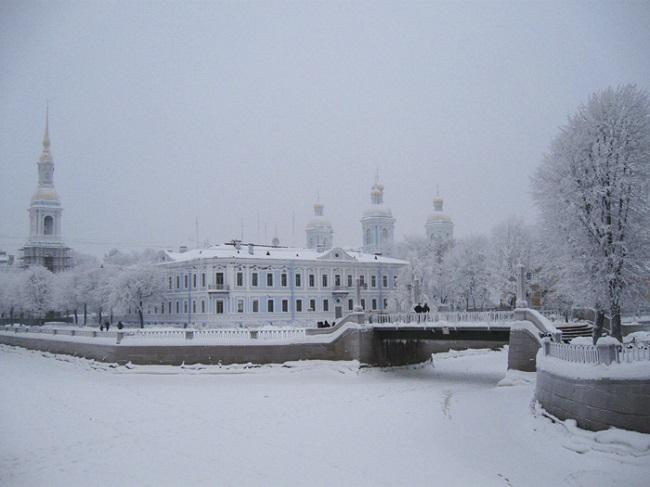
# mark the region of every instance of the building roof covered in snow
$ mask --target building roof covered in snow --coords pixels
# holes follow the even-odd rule
[[[350,249],[345,249],[337,247],[320,252],[316,249],[309,249],[293,247],[278,247],[266,245],[248,244],[241,244],[235,241],[227,244],[216,245],[202,249],[194,249],[183,252],[166,251],[163,260],[167,263],[178,263],[204,259],[225,259],[230,260],[234,259],[259,260],[278,260],[289,261],[293,260],[306,261],[346,261],[364,263],[375,263],[405,265],[405,261],[380,255],[369,254]]]

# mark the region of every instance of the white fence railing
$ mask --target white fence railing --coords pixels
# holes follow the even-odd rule
[[[165,329],[161,330],[151,329],[127,329],[109,332],[94,330],[84,330],[63,328],[20,326],[4,326],[5,331],[11,331],[15,333],[33,333],[55,335],[90,337],[107,337],[117,339],[118,343],[134,338],[170,340],[201,340],[223,342],[242,340],[287,340],[306,337],[306,328],[264,328],[260,329],[238,328],[230,329],[226,328],[197,330],[189,329]]]
[[[543,345],[545,355],[562,360],[575,363],[594,364],[628,363],[637,362],[650,361],[650,343],[641,342],[624,344],[582,345],[569,344],[546,341]]]
[[[597,347],[590,345],[576,345],[552,342],[548,345],[549,349],[547,355],[556,358],[569,362],[584,363],[599,363],[599,356]]]
[[[262,329],[258,331],[258,339],[283,339],[300,338],[306,336],[306,328],[291,328],[289,329]]]
[[[510,321],[514,320],[514,311],[484,311],[482,312],[458,312],[402,313],[370,313],[368,316],[368,323],[375,324],[407,324],[445,322],[451,323],[470,322],[497,322]]]

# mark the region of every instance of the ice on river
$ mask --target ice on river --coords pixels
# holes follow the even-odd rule
[[[385,370],[362,368],[355,362],[304,362],[273,366],[179,367],[111,366],[80,359],[0,346],[0,486],[148,485],[277,486],[297,485],[378,486],[398,485],[485,486],[645,486],[650,475],[649,435],[636,436],[626,445],[626,431],[597,435],[580,431],[572,424],[551,422],[533,403],[534,374],[512,374],[498,386],[506,374],[506,352],[474,351],[434,355],[432,365]]]

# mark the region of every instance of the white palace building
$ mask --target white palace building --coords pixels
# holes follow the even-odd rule
[[[323,214],[324,206],[318,201],[314,206],[314,216],[306,228],[307,248],[295,248],[272,245],[244,244],[238,241],[206,248],[175,252],[165,252],[162,265],[166,270],[166,296],[161,303],[150,303],[145,311],[150,321],[161,323],[188,323],[194,326],[243,326],[313,324],[318,321],[336,321],[360,306],[363,310],[384,311],[390,307],[399,272],[408,263],[388,256],[392,250],[395,220],[383,202],[383,187],[376,181],[371,190],[371,207],[363,213],[362,222],[363,250],[359,251],[333,246],[333,227]],[[359,302],[357,303],[357,279],[359,283]]]

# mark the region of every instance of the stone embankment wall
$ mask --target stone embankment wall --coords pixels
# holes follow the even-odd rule
[[[196,339],[169,345],[149,343],[129,344],[128,338],[119,343],[104,339],[82,338],[24,333],[0,332],[0,343],[61,354],[66,354],[106,362],[119,363],[179,365],[183,363],[222,364],[247,363],[264,364],[303,360],[357,360],[370,366],[395,366],[421,363],[430,359],[432,353],[473,348],[496,348],[505,345],[505,339],[491,340],[487,332],[483,339],[438,339],[434,340],[414,339],[385,339],[369,327],[348,324],[329,329],[330,333],[310,329],[305,340],[294,340],[283,343],[252,340],[247,343],[231,343],[204,344]]]
[[[575,419],[581,428],[597,431],[614,427],[646,433],[650,433],[650,379],[582,379],[544,369],[543,364],[537,372],[536,398],[545,410],[562,420]]]
[[[298,343],[279,344],[275,343],[231,344],[203,345],[199,344],[181,345],[128,345],[127,341],[120,344],[92,343],[71,339],[49,339],[45,336],[32,337],[25,334],[0,333],[0,343],[60,354],[66,354],[104,362],[119,363],[179,365],[184,363],[219,364],[250,363],[262,364],[304,360],[354,360],[359,358],[359,332],[354,329],[347,329],[336,339],[330,342]]]

